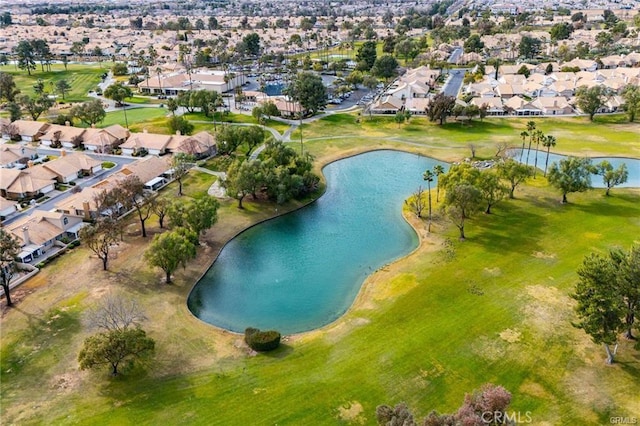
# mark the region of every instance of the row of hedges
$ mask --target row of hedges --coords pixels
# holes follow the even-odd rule
[[[275,330],[263,331],[253,328],[247,328],[245,331],[245,341],[251,349],[261,352],[270,351],[278,348],[281,338],[281,334]]]

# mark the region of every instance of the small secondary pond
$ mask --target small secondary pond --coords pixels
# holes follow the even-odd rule
[[[379,268],[409,253],[418,246],[418,237],[401,216],[403,201],[420,186],[426,186],[421,174],[438,163],[448,169],[448,165],[436,160],[396,151],[375,151],[335,162],[322,169],[327,181],[327,191],[318,201],[302,209],[248,229],[227,244],[216,261],[194,288],[188,299],[188,306],[195,315],[206,322],[236,332],[242,332],[245,328],[276,329],[285,334],[307,331],[326,325],[339,317],[351,306],[365,278]],[[606,158],[615,166],[624,161],[629,169],[629,181],[626,186],[640,187],[640,160]],[[546,153],[541,152],[537,166],[543,170]],[[603,187],[601,177],[593,176],[593,187]],[[552,153],[549,164],[564,157]],[[528,164],[534,164],[532,151]]]
[[[365,278],[379,268],[409,253],[418,246],[418,238],[414,231],[403,219],[401,211],[404,200],[421,185],[426,188],[421,174],[438,163],[448,168],[445,163],[412,154],[393,151],[375,151],[332,163],[322,169],[327,181],[327,190],[318,201],[302,209],[251,228],[229,242],[215,262],[190,295],[188,305],[195,315],[208,323],[240,333],[246,328],[276,329],[285,334],[307,331],[332,322],[344,313],[353,302]]]

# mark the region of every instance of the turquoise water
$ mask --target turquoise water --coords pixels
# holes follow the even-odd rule
[[[426,188],[421,173],[439,163],[448,169],[448,164],[412,154],[393,151],[376,151],[341,160],[325,167],[323,171],[327,181],[327,191],[318,201],[298,211],[258,225],[244,232],[227,244],[216,261],[195,287],[188,300],[188,306],[195,315],[206,322],[232,331],[241,332],[247,327],[278,330],[286,334],[306,331],[326,325],[341,316],[353,302],[365,278],[377,269],[411,252],[418,244],[417,235],[401,216],[403,201],[421,185]],[[607,158],[615,167],[624,161],[629,169],[629,182],[623,186],[640,187],[640,160]],[[537,166],[543,170],[546,153],[540,151]],[[593,187],[603,187],[600,176],[592,176]],[[549,164],[565,157],[551,153]],[[533,150],[528,163],[533,164]],[[593,159],[595,164],[603,159]]]
[[[403,201],[421,185],[426,188],[421,174],[438,163],[448,169],[448,164],[412,154],[393,151],[376,151],[341,160],[325,167],[323,171],[327,181],[327,190],[318,201],[302,209],[256,226],[244,232],[227,244],[218,258],[190,295],[188,305],[192,312],[203,321],[232,331],[241,332],[247,327],[278,330],[286,334],[306,331],[326,325],[341,316],[353,302],[365,278],[377,269],[411,252],[418,244],[417,235],[401,216]]]
[[[621,163],[626,164],[628,172],[628,178],[627,182],[615,187],[631,187],[635,188],[640,187],[640,159],[636,159],[617,157],[595,157],[591,159],[593,166],[604,160],[608,160],[614,168],[618,168]],[[528,164],[534,166],[536,153],[537,152],[537,167],[544,172],[546,156],[546,151],[535,151],[535,149],[531,149]],[[592,175],[591,178],[593,188],[605,188],[602,178],[602,176]],[[557,154],[550,152],[549,155],[548,165],[566,158],[566,156]],[[522,164],[526,162],[527,153],[525,149],[521,159]],[[515,159],[520,160],[520,150],[518,150]]]

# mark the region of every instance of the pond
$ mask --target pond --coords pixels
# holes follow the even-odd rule
[[[216,326],[237,332],[243,332],[245,328],[276,329],[285,334],[301,332],[318,328],[337,319],[351,306],[365,278],[381,267],[409,253],[417,247],[418,239],[414,231],[404,220],[401,212],[403,203],[420,185],[426,187],[421,174],[438,163],[448,169],[448,165],[433,159],[396,151],[374,151],[328,164],[323,170],[327,183],[327,191],[316,202],[300,210],[260,224],[243,232],[226,245],[215,262],[194,288],[188,299],[188,307],[200,319]],[[625,161],[629,170],[629,182],[623,186],[640,187],[640,159],[607,158],[615,167]],[[603,188],[601,177],[593,175],[593,186]],[[539,152],[538,167],[544,169],[545,153]],[[549,164],[565,157],[555,154],[550,154]],[[529,164],[533,164],[534,150],[529,157]],[[595,164],[603,159],[593,159]]]
[[[635,188],[640,187],[640,159],[636,159],[619,157],[592,157],[592,164],[595,165],[606,159],[616,170],[622,163],[626,164],[628,172],[628,178],[627,182],[615,187],[631,187]],[[534,165],[537,152],[537,167],[544,172],[546,157],[546,151],[535,151],[535,149],[532,149],[529,156],[528,165]],[[592,175],[591,179],[593,188],[605,188],[602,178],[602,176]],[[554,162],[567,158],[566,156],[550,152],[548,162],[549,167]],[[520,149],[517,149],[515,159],[520,161],[525,164],[527,160],[527,149],[524,150],[522,157],[520,157]]]
[[[188,306],[195,315],[206,322],[236,332],[243,332],[245,328],[276,329],[285,334],[307,331],[326,325],[339,317],[351,306],[365,278],[379,268],[411,252],[419,245],[417,235],[402,217],[402,203],[421,185],[426,188],[421,174],[438,163],[448,168],[445,163],[412,154],[393,151],[375,151],[329,164],[323,170],[327,183],[327,190],[320,199],[305,208],[250,228],[228,243],[216,261],[197,285],[189,297]]]

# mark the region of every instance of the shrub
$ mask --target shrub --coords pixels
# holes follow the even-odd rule
[[[253,350],[261,352],[270,351],[278,348],[281,338],[281,334],[275,330],[263,331],[253,328],[247,328],[245,331],[245,341]]]

